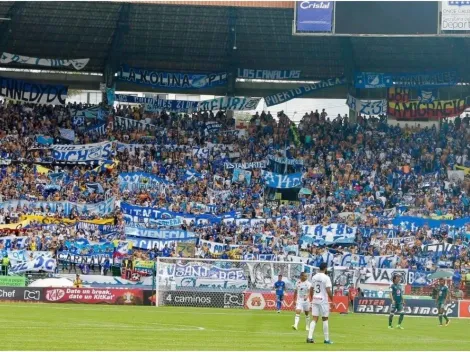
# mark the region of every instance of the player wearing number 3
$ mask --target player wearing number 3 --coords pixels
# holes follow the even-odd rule
[[[320,315],[322,316],[323,325],[324,341],[325,344],[332,344],[329,338],[329,326],[328,319],[330,311],[330,305],[329,300],[333,301],[332,286],[331,280],[327,274],[327,263],[322,263],[319,268],[320,272],[313,276],[312,281],[312,286],[310,289],[310,300],[312,303],[312,320],[310,324],[307,340],[307,343],[314,343],[313,336],[316,324]]]
[[[311,283],[307,279],[307,274],[303,271],[300,276],[300,280],[297,282],[296,287],[294,294],[294,302],[296,302],[295,313],[296,313],[295,318],[294,324],[292,328],[297,331],[301,313],[303,311],[306,317],[306,330],[309,330],[310,318],[309,320],[310,302],[309,295],[311,287],[312,287]]]

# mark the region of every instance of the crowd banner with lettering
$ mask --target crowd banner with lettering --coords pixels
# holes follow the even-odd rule
[[[53,59],[37,58],[19,55],[3,52],[3,53],[0,59],[0,63],[5,64],[13,63],[22,64],[32,65],[57,68],[58,67],[66,67],[71,66],[77,70],[83,69],[88,63],[90,59],[89,58],[83,59],[72,59],[68,60],[60,59]]]
[[[106,260],[112,263],[113,257],[113,252],[101,253],[96,253],[84,254],[68,251],[58,251],[58,257],[59,263],[69,263],[82,264],[86,264],[91,265],[89,264],[101,265],[105,264]]]
[[[456,228],[462,228],[469,224],[470,224],[470,217],[455,219],[457,220],[448,220],[444,219],[440,220],[429,219],[425,218],[408,216],[400,216],[392,219],[392,225],[400,227],[407,230],[416,231],[419,227],[427,226],[432,229],[436,229],[441,228],[442,225],[447,225]]]
[[[311,84],[292,89],[264,97],[265,102],[267,107],[268,107],[280,104],[302,96],[308,94],[312,93],[319,90],[346,84],[346,80],[343,76],[342,78],[333,78],[321,81]]]
[[[189,112],[197,111],[199,102],[194,101],[172,100],[159,99],[155,99],[153,102],[145,104],[145,111],[156,112],[164,111],[175,112],[186,112],[191,113]]]
[[[279,174],[268,171],[262,170],[262,176],[265,182],[268,187],[281,189],[294,188],[300,188],[302,185],[302,173],[288,174]]]
[[[102,142],[100,143],[89,144],[79,145],[52,145],[52,157],[56,160],[62,160],[70,162],[78,162],[85,161],[83,162],[93,161],[108,160],[112,159],[113,153],[112,146],[112,142]]]
[[[392,87],[387,89],[387,99],[390,103],[392,101],[395,102],[408,102],[410,99],[410,88],[394,87]]]
[[[259,161],[255,162],[237,163],[224,162],[224,168],[227,169],[241,169],[245,170],[258,169],[262,169],[266,168],[266,161]]]
[[[261,98],[237,97],[221,97],[210,100],[203,101],[199,103],[199,109],[205,111],[231,110],[238,111],[248,111],[255,110],[260,102]]]
[[[397,118],[407,119],[420,118],[442,118],[460,116],[470,104],[470,96],[462,99],[444,100],[436,100],[431,103],[426,103],[418,101],[400,102],[396,102],[388,101],[388,114]]]
[[[166,240],[150,238],[140,237],[130,237],[129,236],[128,241],[132,243],[133,248],[137,248],[146,250],[150,250],[156,248],[161,251],[165,246],[167,246],[171,248],[178,243],[176,240]],[[177,240],[180,241],[195,241],[195,239],[190,239],[188,240]]]
[[[50,272],[54,272],[57,264],[55,259],[48,257],[44,257],[40,256],[32,260],[23,262],[13,265],[9,268],[9,273],[19,274],[27,272],[37,272],[41,271]]]
[[[302,226],[302,231],[303,235],[301,238],[303,244],[306,243],[312,244],[317,243],[330,245],[336,243],[354,243],[357,230],[357,228],[348,226],[344,224],[337,223],[333,223],[326,226],[318,225],[306,225]]]
[[[237,73],[238,78],[252,79],[273,80],[283,80],[296,79],[300,79],[301,71],[295,70],[266,70],[252,69],[238,68]]]
[[[140,121],[123,117],[117,116],[116,117],[115,123],[118,127],[126,129],[137,129],[144,130],[151,127],[156,127],[155,125],[148,123],[144,121]]]
[[[177,288],[182,287],[205,287],[213,289],[218,288],[246,289],[248,286],[248,271],[246,267],[228,268],[226,269],[222,267],[223,263],[190,263],[186,264],[161,262],[157,269],[158,281],[160,286],[171,286],[174,282]]]
[[[351,109],[362,115],[379,115],[386,114],[387,110],[387,100],[360,100],[355,98],[349,94],[348,95],[346,103],[349,107]]]
[[[122,65],[117,75],[117,80],[127,82],[143,85],[148,85],[154,87],[196,89],[207,88],[217,86],[222,86],[226,85],[228,81],[226,72],[205,74],[193,73],[170,72],[150,70],[123,66]]]
[[[469,3],[465,1],[441,1],[442,6],[441,29],[443,31],[466,31],[470,30],[469,22],[470,23]]]
[[[362,72],[356,72],[354,82],[356,88],[387,88],[392,86],[409,88],[412,87],[433,87],[452,86],[458,83],[457,71],[453,70],[448,71],[425,72],[421,73],[384,73]]]
[[[137,220],[135,221],[130,221],[136,223],[143,219],[174,219],[172,218],[181,217],[185,221],[190,222],[194,220],[196,224],[211,223],[219,223],[223,221],[233,221],[236,216],[235,212],[224,213],[217,216],[212,214],[195,214],[174,212],[165,209],[144,207],[133,205],[123,202],[121,202],[121,209],[123,213]],[[151,220],[147,222],[152,222]]]
[[[199,239],[198,242],[199,246],[206,249],[211,253],[216,254],[220,254],[224,252],[226,249],[231,250],[235,249],[239,247],[239,245],[231,245],[227,246],[227,244],[210,241]]]
[[[360,278],[360,283],[363,284],[374,284],[372,285],[383,284],[390,285],[394,276],[400,276],[400,283],[406,285],[408,282],[408,269],[386,269],[366,267],[361,273]]]
[[[121,190],[128,189],[159,189],[168,185],[169,182],[161,178],[154,175],[142,172],[133,172],[129,173],[120,173],[118,177],[118,183]]]
[[[322,32],[331,33],[332,31],[333,21],[334,1],[296,1],[296,30],[302,32]]]
[[[187,231],[181,230],[170,230],[152,229],[139,227],[125,226],[125,232],[126,236],[148,238],[164,240],[182,240],[195,239],[196,237],[195,233]],[[178,220],[176,219],[168,219],[171,220]]]
[[[54,105],[65,105],[68,92],[68,87],[61,85],[56,85],[42,84],[9,78],[4,77],[0,77],[0,96],[2,96],[10,99],[23,101],[28,103]]]
[[[393,86],[393,80],[391,74],[378,73],[368,72],[356,72],[354,77],[354,83],[356,88],[384,88]]]
[[[67,217],[73,210],[77,210],[80,214],[88,213],[102,216],[110,213],[114,211],[115,198],[113,197],[98,203],[77,203],[66,201],[37,201],[17,200],[13,200],[2,202],[0,202],[0,209],[8,209],[25,208],[35,211],[42,209],[44,210],[42,211],[59,212],[63,210]],[[33,219],[32,216],[28,216],[25,221],[27,226]],[[64,222],[65,219],[61,221]]]
[[[393,78],[393,82],[395,86],[402,87],[433,87],[452,86],[458,83],[457,71],[453,70],[447,71],[441,71],[418,73],[403,74],[397,73],[392,74]]]
[[[279,157],[271,155],[268,155],[268,159],[277,163],[290,165],[293,166],[300,166],[304,165],[304,160],[300,159],[291,159],[284,157]]]

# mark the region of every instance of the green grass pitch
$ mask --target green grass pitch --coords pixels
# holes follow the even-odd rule
[[[403,330],[387,330],[388,316],[351,314],[345,315],[333,314],[330,319],[330,335],[333,345],[324,345],[321,323],[317,325],[315,335],[316,345],[306,344],[305,320],[303,316],[297,332],[291,329],[294,317],[293,312],[281,312],[238,310],[199,308],[102,306],[62,304],[0,304],[1,350],[210,350],[214,351],[235,350],[468,350],[470,346],[470,320],[453,319],[449,327],[439,327],[437,318],[419,318],[405,317]],[[394,325],[398,322],[395,316]]]

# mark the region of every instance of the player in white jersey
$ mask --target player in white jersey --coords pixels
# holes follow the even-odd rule
[[[306,330],[309,330],[310,319],[309,315],[310,311],[310,302],[309,295],[311,287],[311,283],[307,279],[307,273],[302,272],[300,276],[300,280],[296,284],[296,288],[294,294],[294,302],[296,302],[295,313],[296,313],[295,318],[294,324],[292,328],[297,331],[301,313],[303,311],[306,317]]]
[[[310,290],[310,299],[312,303],[312,320],[310,324],[307,340],[307,343],[314,343],[313,336],[316,324],[320,315],[322,316],[323,325],[324,341],[325,344],[329,344],[333,343],[329,339],[329,328],[328,319],[330,311],[330,306],[329,299],[333,302],[332,285],[331,280],[327,274],[326,276],[327,268],[327,263],[322,263],[319,268],[320,272],[313,276],[312,281],[312,286]]]

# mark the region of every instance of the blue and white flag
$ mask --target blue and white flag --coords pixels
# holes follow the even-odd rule
[[[209,158],[210,150],[209,148],[192,147],[192,155],[197,158],[207,159]]]
[[[183,178],[186,181],[195,181],[204,179],[204,176],[200,173],[197,172],[193,169],[189,169],[187,170],[186,170],[184,175]]]
[[[324,245],[328,245],[338,243],[354,243],[357,230],[357,228],[348,226],[344,224],[333,223],[326,226],[318,225],[306,225],[302,226],[302,231],[303,235],[300,239],[305,243]]]
[[[49,137],[41,135],[37,135],[36,138],[36,142],[41,145],[52,145],[54,143],[54,139],[53,137]]]
[[[302,173],[288,174],[282,175],[284,174],[279,174],[268,171],[262,170],[262,176],[265,182],[268,187],[281,189],[294,188],[300,188],[302,185]]]
[[[62,128],[59,128],[60,134],[62,138],[73,142],[75,139],[75,134],[74,130]]]
[[[101,136],[106,134],[107,124],[105,121],[94,126],[92,126],[85,131],[84,132],[85,134],[90,135]]]
[[[422,103],[431,103],[435,101],[438,93],[437,89],[420,89],[419,92],[418,96],[418,100]]]
[[[222,127],[222,125],[221,123],[213,122],[208,122],[206,123],[205,134],[206,136],[218,133]]]
[[[251,184],[251,171],[239,169],[234,169],[232,178],[232,182],[242,182],[240,183],[246,182],[247,186]]]
[[[53,68],[73,66],[77,71],[83,69],[88,63],[90,59],[89,58],[79,59],[55,59],[30,57],[3,52],[0,59],[0,63],[6,64],[11,63],[23,64],[28,65],[34,65],[46,67],[55,67]]]
[[[112,146],[112,142],[104,142],[100,143],[79,145],[53,145],[51,149],[52,149],[52,157],[56,160],[61,160],[70,162],[93,161],[107,160],[112,159],[113,153]]]
[[[268,155],[268,159],[272,161],[277,163],[290,165],[293,166],[300,166],[304,165],[304,160],[300,159],[291,159],[284,157],[279,157],[271,155]]]
[[[136,190],[137,189],[157,189],[161,191],[165,187],[169,185],[169,182],[157,176],[148,173],[140,172],[133,172],[129,173],[120,173],[118,177],[118,183],[121,190],[128,189]]]
[[[95,193],[102,194],[104,193],[104,190],[101,184],[99,183],[87,183],[86,186],[87,190],[91,193]]]

